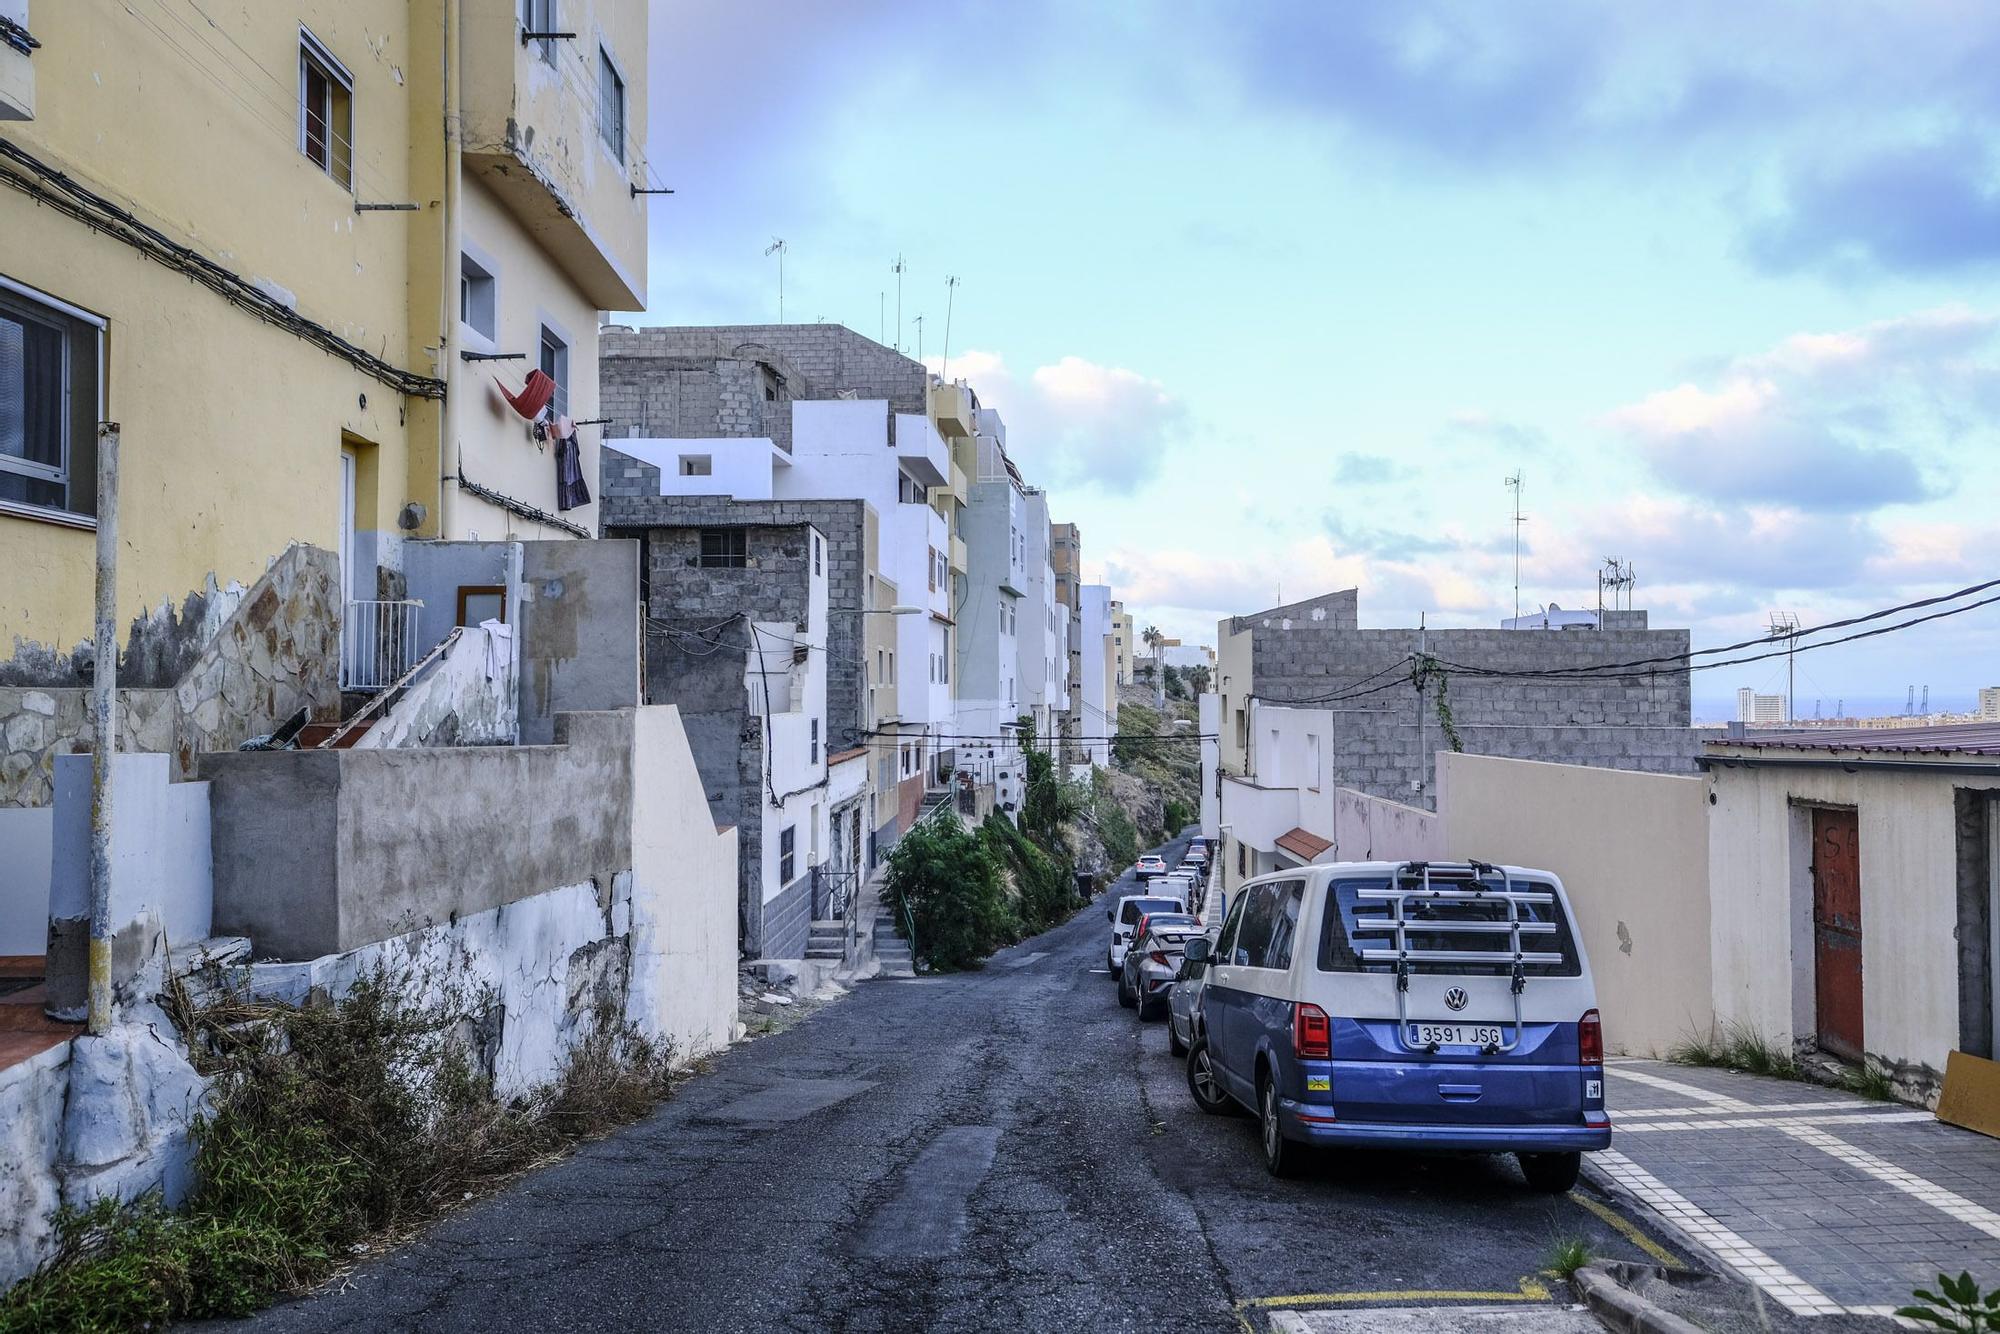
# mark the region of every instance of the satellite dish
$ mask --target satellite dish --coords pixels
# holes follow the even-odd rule
[[[422,526],[427,516],[427,508],[423,503],[412,501],[402,507],[397,520],[399,528],[406,532],[413,532]]]

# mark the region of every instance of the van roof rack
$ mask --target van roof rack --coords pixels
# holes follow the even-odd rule
[[[1359,958],[1365,963],[1393,963],[1397,982],[1398,1038],[1406,1050],[1434,1055],[1440,1045],[1412,1043],[1407,1000],[1412,963],[1491,963],[1511,965],[1511,991],[1515,1014],[1513,1038],[1486,1045],[1484,1055],[1512,1052],[1520,1043],[1524,1027],[1522,1001],[1528,964],[1561,964],[1562,953],[1524,949],[1522,937],[1557,934],[1556,922],[1522,921],[1522,905],[1554,905],[1555,895],[1548,889],[1516,889],[1509,873],[1492,864],[1474,860],[1463,862],[1408,862],[1399,867],[1391,883],[1380,888],[1362,887],[1357,892],[1359,899],[1383,903],[1391,911],[1387,918],[1355,920],[1354,934],[1392,934],[1393,946],[1357,950]],[[1505,903],[1507,921],[1409,921],[1405,911],[1410,904],[1468,903]],[[1411,949],[1408,938],[1412,929],[1427,935],[1463,935],[1482,938],[1505,937],[1502,949]]]

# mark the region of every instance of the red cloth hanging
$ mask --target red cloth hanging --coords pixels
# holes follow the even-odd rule
[[[530,422],[540,416],[552,399],[557,386],[553,378],[538,368],[530,372],[519,395],[509,392],[505,384],[495,377],[503,395],[518,414]]]

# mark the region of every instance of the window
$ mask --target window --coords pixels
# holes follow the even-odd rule
[[[459,586],[457,590],[457,627],[477,626],[488,620],[506,621],[506,590],[504,586],[483,585],[479,586]]]
[[[780,857],[779,868],[779,880],[781,886],[790,884],[794,877],[795,859],[795,826],[787,826],[781,831],[779,846]]]
[[[1391,920],[1392,905],[1380,899],[1363,900],[1359,891],[1390,888],[1387,877],[1340,880],[1328,886],[1317,962],[1321,971],[1390,973],[1396,965],[1388,962],[1360,962],[1359,950],[1393,948],[1395,938],[1389,931],[1364,929],[1369,924]],[[1424,933],[1413,928],[1420,921],[1495,924],[1507,921],[1507,904],[1491,900],[1483,902],[1456,901],[1433,904],[1405,903],[1405,918],[1414,925],[1407,937],[1411,950],[1487,952],[1501,948],[1494,935],[1452,931]],[[1525,964],[1527,977],[1575,977],[1581,973],[1571,922],[1559,904],[1517,904],[1521,921],[1554,924],[1557,930],[1523,937],[1523,949],[1560,955],[1561,962]],[[1463,976],[1507,976],[1513,965],[1483,961],[1462,963],[1424,962],[1417,970],[1425,974]],[[1514,880],[1515,890],[1548,891],[1548,881]]]
[[[747,568],[747,545],[746,530],[738,529],[702,530],[699,535],[699,549],[698,566],[702,568]]]
[[[936,592],[938,584],[938,566],[936,549],[933,547],[929,549],[928,575],[929,579],[929,591]]]
[[[342,187],[352,189],[352,75],[310,32],[301,28],[299,91],[301,112],[300,125],[300,147],[304,155]]]
[[[810,721],[810,740],[809,763],[817,764],[819,760],[820,728],[820,720],[815,718]]]
[[[812,538],[813,564],[813,574],[818,575],[823,573],[822,551],[821,538],[818,534],[814,534]]]
[[[1219,963],[1230,963],[1244,913],[1245,896],[1240,895],[1230,905],[1224,926],[1220,934],[1214,956]]]
[[[520,0],[520,19],[523,32],[551,32],[556,30],[559,22],[558,0]],[[538,39],[536,45],[543,60],[553,66],[557,59],[553,39]]]
[[[1306,775],[1309,788],[1315,792],[1321,789],[1321,765],[1319,737],[1315,734],[1308,734],[1306,738]]]
[[[99,370],[100,324],[81,313],[41,301],[0,279],[0,501],[80,514],[95,513],[96,440],[95,427],[99,409]]]
[[[569,364],[569,347],[566,341],[545,325],[541,329],[540,346],[540,369],[554,381],[556,386],[551,406],[553,415],[559,417],[568,415],[567,383]]]
[[[878,647],[876,661],[876,681],[879,685],[887,681],[885,665],[885,651]]]
[[[460,312],[461,324],[490,341],[496,335],[496,280],[486,266],[469,255],[461,253],[461,293]]]
[[[1239,877],[1247,877],[1247,845],[1240,842],[1237,845],[1237,873]]]
[[[618,162],[624,165],[625,116],[625,84],[607,51],[600,46],[599,57],[599,98],[598,115],[600,136]]]
[[[712,476],[712,455],[680,455],[679,460],[679,476]]]
[[[1272,926],[1263,966],[1272,969],[1288,969],[1291,965],[1303,903],[1305,884],[1301,879],[1274,885]]]

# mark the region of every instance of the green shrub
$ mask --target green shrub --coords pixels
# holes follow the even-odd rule
[[[1913,1292],[1916,1303],[1898,1309],[1895,1314],[1907,1321],[1966,1334],[2000,1330],[2000,1288],[1983,1294],[1968,1272],[1962,1271],[1956,1280],[1942,1273],[1937,1276],[1937,1292],[1920,1289]]]
[[[1560,1240],[1553,1245],[1547,1269],[1566,1280],[1570,1279],[1594,1258],[1589,1243],[1583,1239],[1572,1238]]]
[[[1669,1061],[1686,1065],[1730,1069],[1779,1078],[1796,1079],[1801,1077],[1799,1067],[1792,1055],[1751,1028],[1741,1025],[1722,1025],[1703,1035],[1690,1037],[1672,1047],[1666,1056]]]
[[[1016,920],[1009,906],[999,864],[986,841],[964,828],[958,820],[932,818],[906,833],[891,850],[885,889],[896,909],[899,923],[914,922],[913,955],[931,969],[956,970],[977,967],[991,952],[1017,938]]]

